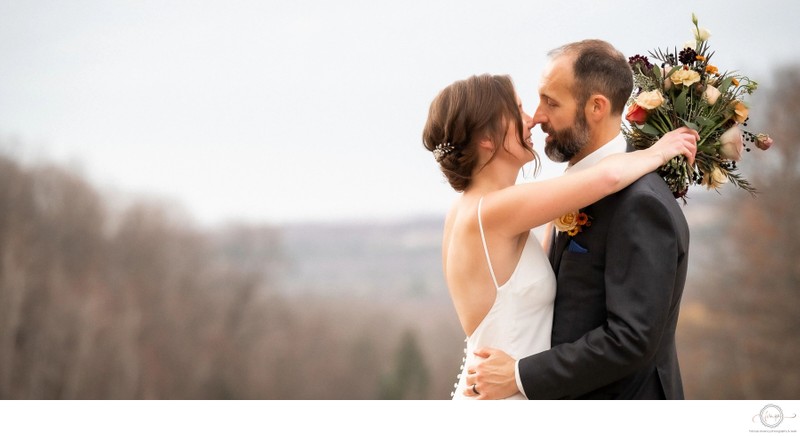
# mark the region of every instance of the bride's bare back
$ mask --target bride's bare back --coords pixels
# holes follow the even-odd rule
[[[465,195],[452,206],[445,223],[442,254],[443,268],[451,297],[463,329],[469,337],[491,308],[496,298],[496,290],[483,247],[478,220],[478,199]],[[484,233],[497,283],[502,286],[511,276],[516,267],[528,237],[527,232],[512,238],[500,236],[484,228]]]

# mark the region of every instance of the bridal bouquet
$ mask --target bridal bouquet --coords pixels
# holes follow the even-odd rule
[[[764,151],[772,145],[772,139],[766,134],[754,134],[741,128],[747,126],[748,108],[744,101],[745,96],[753,94],[758,85],[755,81],[734,72],[722,71],[710,62],[714,52],[709,50],[708,42],[710,31],[699,27],[697,17],[692,13],[694,40],[686,43],[682,50],[648,52],[650,58],[639,55],[629,58],[634,77],[635,93],[631,99],[626,119],[631,125],[623,128],[626,138],[637,149],[648,148],[667,132],[684,125],[695,130],[700,134],[695,163],[691,167],[683,156],[676,157],[659,170],[675,196],[685,202],[690,184],[704,185],[709,189],[718,189],[726,180],[751,193],[756,191],[738,172],[736,164],[745,148],[749,153],[751,144]]]

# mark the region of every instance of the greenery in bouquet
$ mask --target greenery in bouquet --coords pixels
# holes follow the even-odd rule
[[[754,134],[746,130],[749,109],[743,99],[757,89],[757,82],[735,72],[723,71],[711,63],[714,52],[710,51],[708,43],[710,32],[698,26],[698,19],[692,14],[694,39],[684,45],[683,49],[649,51],[649,58],[639,55],[629,58],[634,77],[635,90],[625,117],[631,126],[623,126],[626,138],[637,149],[649,148],[664,134],[684,125],[699,132],[700,138],[695,163],[691,167],[683,156],[676,157],[659,170],[675,196],[685,201],[690,184],[702,185],[715,190],[728,181],[751,193],[756,192],[748,181],[739,174],[737,164],[744,150],[749,152],[752,144],[765,151],[772,145],[772,139],[766,134]]]

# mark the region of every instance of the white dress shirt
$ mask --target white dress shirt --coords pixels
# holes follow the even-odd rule
[[[625,153],[627,150],[627,143],[621,131],[616,137],[579,161],[573,165],[569,165],[565,171],[580,171],[590,167],[596,164],[606,157],[618,153]],[[515,377],[518,388],[521,393],[527,397],[520,379],[519,370],[519,359],[515,364]],[[547,233],[545,237],[549,239],[551,234]]]

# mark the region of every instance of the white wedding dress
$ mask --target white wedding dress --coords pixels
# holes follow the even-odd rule
[[[494,304],[475,330],[466,340],[465,356],[457,382],[454,386],[453,399],[475,399],[465,396],[467,368],[477,359],[473,354],[474,350],[484,347],[496,348],[504,351],[514,358],[518,359],[550,348],[554,301],[556,289],[556,280],[550,263],[533,231],[530,232],[517,265],[509,280],[500,287],[497,282],[488,252],[481,219],[482,197],[478,205],[478,221],[487,262],[496,290],[496,298]],[[521,392],[506,399],[525,399]]]

